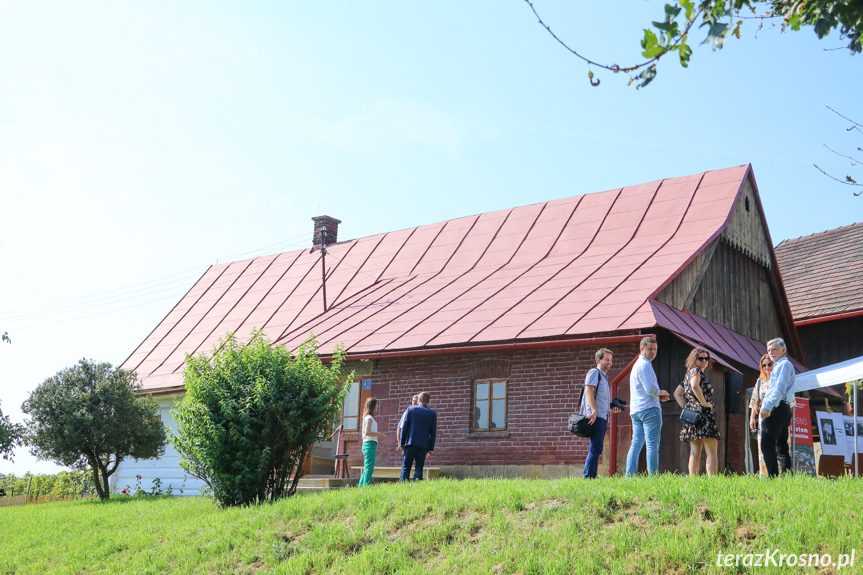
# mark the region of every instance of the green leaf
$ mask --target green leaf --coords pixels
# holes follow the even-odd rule
[[[685,15],[687,22],[691,22],[693,19],[693,12],[695,5],[694,1],[686,0],[680,0],[680,4],[686,9]]]
[[[680,13],[682,9],[678,5],[673,6],[667,4],[665,5],[666,21],[668,24],[672,23]]]
[[[645,29],[645,36],[641,43],[644,50],[641,54],[648,59],[656,57],[667,51],[667,48],[659,44],[657,37],[651,30]]]
[[[652,64],[652,65],[640,73],[638,77],[642,80],[636,87],[639,89],[648,85],[655,77],[657,72],[656,69],[656,64]]]
[[[647,50],[658,44],[656,35],[649,29],[644,29],[644,38],[641,43],[643,49]]]
[[[688,67],[688,64],[691,58],[692,53],[692,49],[685,42],[681,42],[677,49],[679,53],[681,65],[684,67]]]
[[[669,43],[675,38],[679,36],[678,26],[678,22],[666,23],[653,22],[654,27],[666,33],[669,37]]]
[[[700,27],[709,26],[707,38],[701,43],[704,44],[711,40],[713,41],[713,49],[722,48],[725,41],[725,36],[728,32],[729,26],[727,23],[713,21],[715,22],[710,23],[706,22]]]

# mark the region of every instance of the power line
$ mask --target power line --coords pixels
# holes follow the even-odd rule
[[[246,252],[229,256],[223,260],[228,261],[235,261],[244,256],[257,253],[261,256],[273,253],[275,248],[280,248],[280,251],[274,253],[281,253],[281,248],[286,248],[300,245],[305,242],[300,242],[296,240],[308,238],[308,234],[302,234],[302,235],[260,248]]]
[[[182,293],[186,293],[190,287],[189,280],[200,277],[207,267],[199,266],[169,275],[96,293],[18,309],[0,315],[0,320],[4,325],[4,329],[20,331],[112,313],[175,298]],[[172,296],[67,319],[57,319],[37,325],[14,326],[15,321],[37,321],[43,318],[67,315],[79,311],[102,308],[106,306],[132,300],[132,301],[171,291],[175,292]],[[307,233],[226,258],[227,261],[235,261],[251,254],[258,254],[254,257],[271,254],[277,249],[279,254],[288,248],[301,245],[300,238],[307,238]]]
[[[171,296],[137,304],[123,307],[92,314],[48,322],[43,324],[20,327],[14,327],[10,328],[17,332],[54,325],[61,323],[66,323],[117,312],[144,306],[168,300],[176,300],[176,296]]]
[[[62,304],[99,297],[105,295],[114,293],[145,285],[192,272],[199,272],[203,269],[203,265],[198,267],[154,279],[104,291],[93,294],[60,300],[50,303],[27,307],[14,310],[7,313],[15,314],[22,313],[27,311],[59,306]],[[0,317],[5,318],[6,314]]]
[[[148,296],[171,291],[175,291],[179,288],[184,288],[189,284],[185,280],[182,284],[176,285],[172,285],[166,288],[157,290],[145,290],[142,288],[128,293],[133,294],[137,292],[145,291],[145,293],[126,297],[120,297],[128,294],[119,294],[106,299],[102,301],[87,303],[83,303],[65,307],[57,307],[39,312],[18,315],[6,316],[0,316],[0,322],[5,323],[33,319],[58,314],[64,314],[88,309],[101,307],[125,301],[138,299]],[[186,276],[189,277],[198,277],[197,273],[195,276]],[[172,284],[178,284],[175,280]]]

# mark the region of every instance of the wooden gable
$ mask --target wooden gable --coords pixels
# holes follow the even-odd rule
[[[793,356],[801,358],[800,348],[777,267],[760,200],[750,172],[737,198],[726,225],[721,234],[703,249],[698,255],[655,299],[674,308],[692,313],[759,341],[764,342],[776,337],[784,337]]]

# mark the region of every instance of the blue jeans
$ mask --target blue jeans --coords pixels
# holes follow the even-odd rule
[[[590,438],[590,443],[588,455],[586,459],[583,474],[585,478],[596,478],[598,469],[599,458],[603,451],[603,445],[607,430],[607,419],[597,417],[594,422],[592,434]]]
[[[411,467],[415,464],[414,480],[423,480],[423,470],[426,457],[428,450],[412,446],[405,446],[403,449],[403,464],[401,474],[399,481],[405,481],[409,479]]]
[[[646,456],[648,473],[658,473],[658,455],[662,422],[662,416],[661,409],[654,407],[632,414],[632,440],[626,463],[626,477],[637,475],[639,457],[643,447],[647,444],[647,452]]]
[[[359,481],[359,486],[367,485],[371,484],[372,477],[375,463],[377,442],[373,441],[365,441],[362,445],[362,451],[364,458],[364,466],[362,474]]]

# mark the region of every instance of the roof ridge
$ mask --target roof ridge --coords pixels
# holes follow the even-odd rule
[[[863,222],[857,222],[847,225],[814,233],[796,238],[785,239],[774,248],[777,249],[787,244],[803,240],[810,239],[816,236],[837,232],[844,229],[856,226],[863,226]]]

